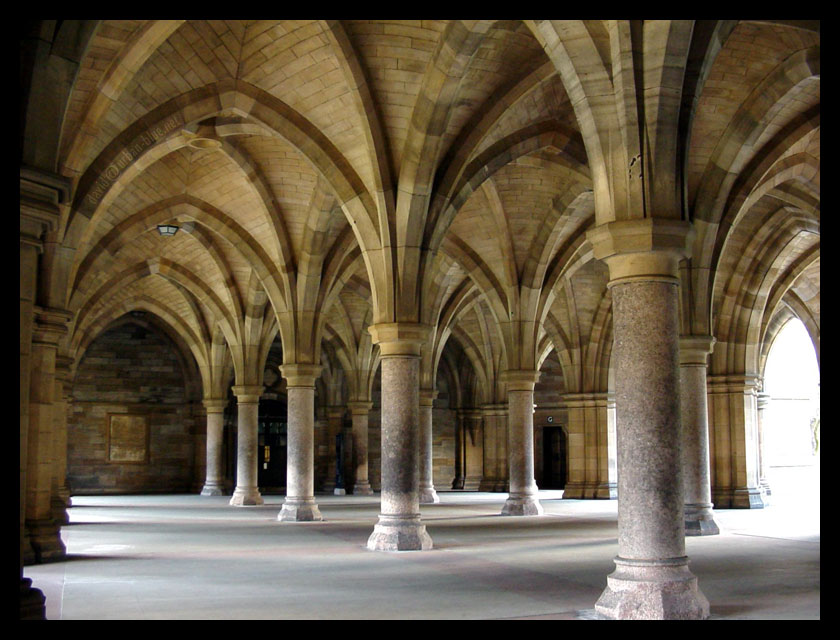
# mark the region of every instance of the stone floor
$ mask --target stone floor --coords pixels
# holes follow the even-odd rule
[[[436,548],[428,552],[370,552],[364,547],[378,516],[378,497],[317,496],[325,521],[317,523],[281,523],[276,520],[284,496],[266,496],[262,507],[230,507],[227,497],[161,496],[76,497],[69,512],[71,523],[62,530],[68,553],[67,561],[25,568],[25,573],[46,594],[48,619],[590,619],[617,550],[617,501],[562,501],[561,492],[540,491],[545,516],[532,517],[498,516],[507,494],[440,492],[441,504],[421,506],[422,516]],[[820,559],[819,476],[815,492],[790,494],[774,491],[774,506],[763,510],[716,510],[721,536],[686,539],[692,569],[711,605],[711,619],[820,619]]]

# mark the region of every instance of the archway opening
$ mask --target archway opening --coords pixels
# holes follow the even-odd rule
[[[792,318],[781,329],[775,338],[768,355],[764,378],[764,391],[767,403],[763,417],[763,453],[766,457],[765,469],[771,494],[771,504],[782,506],[800,506],[815,505],[818,513],[820,493],[820,375],[814,347],[803,323],[798,319]]]

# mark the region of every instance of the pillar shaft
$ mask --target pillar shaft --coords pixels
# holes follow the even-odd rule
[[[300,364],[289,364],[281,366],[281,372],[287,382],[287,409],[288,413],[287,448],[287,472],[286,499],[277,519],[285,522],[312,521],[321,521],[322,517],[314,498],[314,415],[315,381],[321,370],[320,365]]]
[[[543,509],[537,497],[537,487],[534,477],[534,436],[533,432],[534,394],[534,386],[540,376],[538,371],[506,371],[501,380],[507,384],[508,408],[508,444],[510,493],[502,511],[502,515],[542,515]]]
[[[54,416],[54,460],[52,490],[52,504],[53,518],[61,525],[69,523],[69,518],[66,510],[70,503],[70,493],[67,483],[67,413],[70,402],[69,391],[69,378],[72,359],[62,356],[57,356],[56,361]]]
[[[421,504],[428,504],[439,503],[440,499],[436,492],[434,485],[433,450],[433,403],[438,391],[431,389],[420,390],[419,418],[420,422],[419,467],[420,473],[419,500]]]
[[[204,485],[201,491],[201,495],[208,496],[219,496],[224,495],[224,473],[222,455],[223,434],[224,426],[224,412],[226,405],[226,401],[222,399],[208,399],[203,402],[206,410],[206,477]]]
[[[229,504],[237,506],[260,505],[264,503],[258,488],[258,461],[258,422],[259,398],[262,391],[262,387],[254,385],[233,386],[233,391],[237,398],[237,483]]]
[[[770,499],[769,497],[772,493],[768,478],[768,471],[769,465],[766,447],[766,435],[765,431],[766,423],[765,418],[766,414],[766,410],[770,400],[769,394],[761,392],[757,396],[757,429],[758,443],[759,465],[759,485],[762,491],[764,498],[763,502],[765,506],[770,506]]]
[[[508,442],[507,425],[507,404],[490,404],[482,407],[483,421],[483,471],[481,483],[479,487],[479,491],[504,492],[509,491],[508,480],[509,469],[507,451]]]
[[[352,422],[353,456],[354,480],[352,490],[353,495],[373,495],[369,480],[368,444],[369,412],[372,407],[372,402],[357,401],[348,403],[348,408],[351,412]]]
[[[718,535],[719,529],[714,519],[712,508],[710,475],[707,396],[706,389],[706,361],[714,343],[714,338],[710,336],[686,336],[680,339],[680,364],[681,410],[683,458],[685,535]]]
[[[428,328],[422,325],[399,323],[374,325],[369,328],[374,342],[380,346],[382,407],[381,416],[382,443],[381,470],[381,507],[379,519],[368,541],[368,549],[391,551],[426,550],[432,548],[432,541],[420,520],[419,499],[419,393],[420,349],[428,335]]]
[[[623,619],[700,619],[708,616],[709,606],[688,566],[684,540],[679,358],[679,295],[678,264],[691,245],[691,225],[677,220],[649,218],[614,222],[597,227],[588,233],[596,257],[605,260],[610,271],[614,338],[611,358],[615,372],[618,485],[618,554],[615,571],[607,578],[607,586],[594,608],[605,617]]]
[[[26,526],[26,534],[31,553],[26,556],[32,562],[42,562],[61,559],[65,556],[65,548],[60,536],[60,523],[54,519],[52,499],[54,487],[53,477],[55,472],[55,412],[58,408],[56,404],[56,362],[59,338],[66,333],[66,323],[70,318],[70,314],[59,310],[36,307],[31,358],[31,374],[29,390],[29,415]]]

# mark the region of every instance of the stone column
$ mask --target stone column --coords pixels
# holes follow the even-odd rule
[[[321,366],[312,364],[287,364],[280,367],[281,372],[287,383],[288,434],[287,439],[287,478],[286,499],[277,519],[284,522],[319,521],[323,519],[314,498],[314,427],[315,415],[314,411],[315,381],[321,371]]]
[[[352,495],[373,495],[369,480],[368,445],[369,413],[373,405],[368,401],[350,401],[347,406],[351,413],[352,421],[353,452],[354,482],[352,490]]]
[[[503,372],[501,381],[507,385],[508,405],[509,464],[510,492],[501,514],[521,516],[530,515],[543,515],[543,509],[537,497],[538,490],[534,477],[534,436],[533,432],[534,394],[534,387],[539,378],[539,371],[511,371]]]
[[[70,313],[61,310],[36,307],[33,333],[29,395],[29,415],[26,523],[26,536],[28,544],[26,559],[30,562],[44,562],[64,559],[65,548],[60,536],[60,523],[54,519],[52,502],[55,449],[54,416],[56,409],[56,360],[59,339],[67,332],[66,324],[72,317]]]
[[[568,457],[568,476],[563,495],[564,499],[609,499],[617,497],[615,479],[610,477],[609,411],[607,393],[566,393],[562,398],[564,405],[567,409]]]
[[[259,400],[263,388],[258,385],[238,385],[233,387],[233,392],[237,399],[237,483],[230,501],[231,505],[237,506],[260,505],[264,503],[258,488],[258,462],[258,422]]]
[[[770,505],[770,497],[772,493],[768,478],[768,471],[769,463],[766,448],[766,435],[765,430],[766,424],[765,419],[767,407],[770,401],[770,395],[760,391],[757,395],[757,429],[759,461],[759,486],[763,495],[763,502],[766,507]]]
[[[19,607],[20,619],[45,619],[45,599],[41,590],[31,587],[31,579],[23,577],[24,557],[28,541],[26,534],[29,446],[31,373],[33,361],[32,342],[39,275],[38,256],[44,249],[44,234],[57,228],[59,219],[59,204],[68,200],[70,192],[70,181],[58,175],[29,167],[21,167],[20,174],[19,260],[20,310],[19,321],[20,343],[19,398],[20,402],[19,427]]]
[[[67,413],[70,402],[70,368],[72,364],[72,358],[58,355],[56,359],[54,429],[54,454],[52,492],[51,498],[53,518],[60,525],[69,524],[69,518],[66,510],[70,505],[70,493],[67,483]]]
[[[327,407],[326,412],[327,422],[327,426],[325,430],[325,435],[327,447],[327,454],[326,459],[327,463],[326,476],[323,486],[323,491],[332,492],[336,495],[342,495],[346,493],[343,488],[339,489],[336,482],[337,472],[337,460],[336,437],[341,431],[345,409],[342,407]]]
[[[224,470],[222,453],[223,449],[224,417],[224,411],[227,405],[227,400],[220,398],[207,398],[203,402],[206,412],[206,479],[200,495],[207,496],[220,496],[225,494],[224,485]]]
[[[763,508],[767,506],[766,497],[759,485],[758,423],[757,403],[761,381],[757,376],[745,374],[709,374],[707,378],[711,458],[714,462],[712,469],[712,500],[718,508]]]
[[[456,409],[455,424],[454,461],[454,468],[455,474],[452,483],[451,488],[455,490],[461,490],[464,488],[465,472],[465,440],[464,415],[462,409]]]
[[[508,441],[507,428],[507,416],[508,408],[506,404],[487,404],[482,407],[483,421],[483,473],[479,491],[498,492],[505,492],[509,491],[508,482],[508,466],[507,445]]]
[[[696,536],[720,534],[712,510],[709,454],[708,417],[706,379],[707,356],[711,353],[715,340],[712,336],[682,336],[680,340],[680,369],[683,466],[685,501],[684,511],[685,523],[685,535]]]
[[[434,487],[433,446],[433,404],[438,392],[433,389],[422,389],[419,394],[420,402],[419,406],[420,432],[419,458],[420,472],[419,500],[421,504],[428,504],[439,503],[440,499]]]
[[[616,570],[607,578],[607,586],[594,608],[609,619],[702,619],[709,616],[709,603],[698,589],[696,577],[689,571],[685,550],[681,443],[678,328],[679,298],[678,262],[691,245],[690,223],[650,218],[608,223],[595,228],[588,233],[596,258],[605,260],[610,270],[614,340],[612,358],[614,363],[618,454],[618,555],[615,559]]]
[[[378,521],[367,543],[367,549],[391,551],[427,550],[433,547],[432,541],[421,521],[419,506],[419,381],[421,346],[428,338],[429,328],[423,325],[403,323],[370,325],[369,330],[375,343],[380,347],[382,404],[381,413],[382,448],[381,467],[381,509]]]
[[[483,418],[480,410],[463,410],[463,426],[464,478],[463,489],[469,491],[477,491],[481,485],[483,474]]]

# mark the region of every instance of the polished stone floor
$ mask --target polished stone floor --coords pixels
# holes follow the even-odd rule
[[[24,568],[24,573],[46,594],[48,619],[475,619],[595,619],[593,605],[603,590],[617,551],[617,501],[561,500],[562,492],[540,491],[545,516],[512,517],[498,516],[507,494],[440,492],[441,504],[421,506],[421,514],[436,548],[425,552],[371,552],[364,547],[378,516],[379,497],[316,496],[325,521],[316,523],[281,523],[276,520],[284,496],[266,496],[262,507],[230,507],[227,497],[163,496],[75,497],[62,535],[69,553],[66,561]],[[711,619],[820,619],[820,558],[819,471],[808,492],[775,490],[773,507],[761,510],[715,510],[722,535],[685,540],[691,567],[711,605]]]

